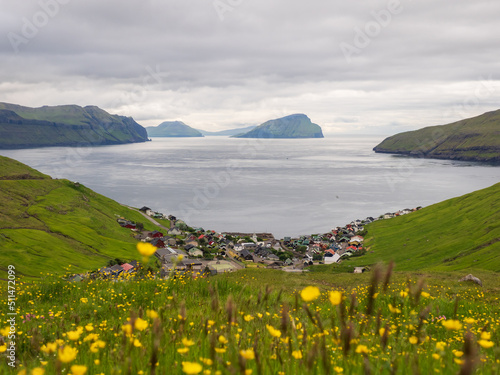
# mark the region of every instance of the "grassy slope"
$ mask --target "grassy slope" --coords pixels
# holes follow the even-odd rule
[[[106,265],[109,259],[119,258],[126,259],[136,259],[137,255],[130,230],[122,228],[117,224],[115,215],[120,215],[130,220],[142,222],[148,230],[158,229],[138,213],[122,206],[118,203],[95,192],[81,185],[76,185],[68,180],[38,179],[9,180],[1,178],[29,173],[37,177],[43,176],[39,172],[10,159],[0,156],[0,249],[0,277],[4,277],[6,266],[14,263],[19,273],[30,276],[37,276],[42,272],[62,273],[69,264],[77,271],[85,271]]]
[[[368,226],[367,245],[370,251],[364,256],[345,262],[344,266],[348,264],[353,266],[372,264],[377,262],[395,260],[398,270],[456,271],[461,270],[487,270],[500,272],[500,183],[491,187],[427,207],[418,212],[388,220],[378,221]]]
[[[401,153],[410,153],[416,156],[470,160],[491,161],[500,162],[500,109],[472,118],[463,120],[447,125],[427,127],[416,131],[401,133],[388,138],[373,149],[378,152]]]

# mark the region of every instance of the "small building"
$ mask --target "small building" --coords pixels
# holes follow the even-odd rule
[[[324,259],[324,263],[327,264],[337,263],[340,258],[340,255],[336,253],[331,250],[327,250],[325,253]]]
[[[182,233],[182,232],[179,228],[175,227],[173,227],[169,229],[167,233],[168,233],[168,235],[174,236],[181,235]]]
[[[248,250],[244,249],[241,252],[240,250],[239,256],[244,259],[249,261],[253,261],[254,260],[253,256]]]
[[[194,257],[203,257],[203,251],[195,247],[192,247],[188,252],[189,256]]]
[[[369,270],[369,268],[367,267],[355,267],[354,269],[354,273],[360,274],[358,273],[363,273]]]
[[[160,232],[155,230],[155,231],[148,233],[148,237],[153,238],[160,238],[164,236],[163,233]]]

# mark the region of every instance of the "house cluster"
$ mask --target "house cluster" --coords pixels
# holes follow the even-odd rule
[[[116,264],[112,266],[102,268],[98,270],[98,275],[109,278],[115,278],[120,276],[124,276],[127,274],[131,274],[136,272],[138,267],[138,261],[129,261],[131,262],[120,264]]]
[[[328,264],[340,262],[347,257],[364,253],[364,226],[376,220],[388,219],[413,212],[421,208],[401,210],[395,213],[387,213],[376,218],[368,217],[363,220],[356,220],[342,227],[337,227],[324,234],[307,235],[296,238],[286,237],[281,240],[276,240],[271,233],[218,232],[190,227],[183,221],[173,216],[154,211],[145,206],[139,210],[154,219],[166,220],[167,226],[163,226],[164,230],[146,231],[143,226],[121,218],[116,219],[120,225],[133,231],[135,239],[153,244],[157,249],[155,255],[161,264],[161,276],[168,277],[175,272],[190,272],[196,275],[214,275],[219,273],[230,272],[250,266],[280,269],[291,272],[299,272],[315,262]],[[108,268],[105,272],[130,272],[125,270],[120,271],[119,265]]]

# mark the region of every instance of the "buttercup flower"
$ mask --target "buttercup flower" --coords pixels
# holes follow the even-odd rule
[[[308,302],[312,301],[316,299],[320,296],[320,292],[319,288],[312,286],[308,286],[302,290],[300,294],[302,299],[306,302]]]
[[[87,367],[83,365],[75,365],[71,366],[71,371],[73,375],[84,375],[87,371]]]
[[[64,363],[68,363],[72,361],[76,358],[78,351],[76,348],[73,348],[69,346],[65,346],[64,348],[59,350],[58,355],[59,360]]]
[[[338,291],[331,291],[329,294],[329,299],[331,303],[331,304],[335,306],[340,304],[342,300],[342,293]]]
[[[242,357],[248,360],[253,360],[255,358],[255,354],[253,349],[248,349],[246,350],[242,350],[239,352]]]
[[[195,375],[201,372],[203,368],[199,363],[193,362],[182,362],[182,371],[186,374],[191,375]]]

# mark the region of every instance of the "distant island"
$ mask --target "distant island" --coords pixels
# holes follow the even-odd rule
[[[231,136],[243,134],[248,132],[257,127],[254,125],[246,127],[231,129],[216,132],[212,132],[199,129],[197,130],[200,132],[205,136]]]
[[[166,121],[155,127],[147,127],[146,129],[148,136],[153,137],[203,137],[203,134],[199,131],[191,127],[180,121]]]
[[[374,152],[400,154],[419,157],[456,160],[489,162],[500,163],[500,110],[484,113],[479,116],[444,125],[427,127],[419,130],[397,134],[386,139],[374,148]]]
[[[82,107],[75,105],[45,106],[38,108],[26,107],[14,104],[0,103],[0,149],[13,149],[58,146],[84,146],[107,145],[143,142],[148,140],[146,130],[130,117],[112,115],[95,106]]]
[[[268,121],[262,124],[246,133],[234,136],[234,138],[324,138],[321,127],[319,125],[312,123],[310,119],[304,114],[296,114],[277,119]]]

